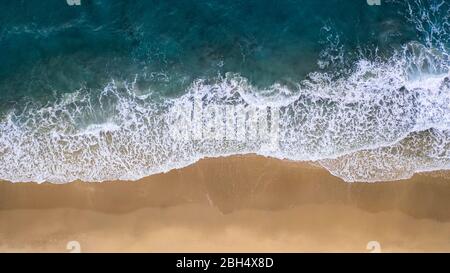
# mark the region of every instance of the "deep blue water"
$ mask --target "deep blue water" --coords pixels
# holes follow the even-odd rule
[[[373,181],[405,178],[418,170],[446,169],[450,165],[449,101],[450,97],[445,78],[448,74],[450,13],[450,0],[381,0],[381,5],[370,5],[364,0],[149,0],[145,1],[81,0],[81,5],[69,6],[65,0],[0,0],[0,160],[4,163],[0,170],[0,180],[68,182],[77,178],[96,181],[115,178],[132,179],[186,165],[202,157],[251,152],[296,160],[316,160],[335,174],[349,181]],[[186,108],[197,96],[205,106],[228,105],[270,107],[280,112],[280,134],[275,146],[268,148],[264,140],[249,141],[247,131],[245,141],[209,141],[203,131],[201,140],[179,141],[168,136],[175,125],[174,115]],[[192,119],[196,110],[189,114]]]
[[[397,48],[410,40],[420,40],[414,28],[400,13],[404,6],[385,3],[379,6],[369,6],[365,0],[283,0],[209,0],[163,1],[83,0],[80,6],[69,6],[65,0],[33,1],[1,0],[0,77],[2,98],[15,99],[27,95],[47,95],[53,92],[69,92],[86,85],[93,88],[98,88],[112,77],[131,78],[135,75],[162,73],[168,77],[143,77],[144,83],[161,86],[168,92],[180,93],[183,88],[197,78],[211,77],[228,72],[239,73],[255,84],[265,86],[278,82],[296,82],[303,79],[308,73],[317,70],[317,62],[320,53],[326,46],[327,33],[323,28],[328,25],[348,52],[356,51],[360,48],[373,48],[378,47],[388,54],[392,47]]]

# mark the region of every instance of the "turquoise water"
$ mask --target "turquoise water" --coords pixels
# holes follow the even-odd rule
[[[97,181],[112,179],[134,179],[188,165],[203,157],[250,153],[302,161],[315,161],[346,181],[380,181],[407,178],[417,171],[448,169],[450,165],[450,92],[449,88],[450,4],[448,0],[381,1],[381,5],[368,5],[367,0],[228,0],[142,1],[82,0],[80,5],[68,5],[65,0],[25,1],[2,0],[0,4],[0,148],[0,179],[15,181],[48,181],[60,183],[76,180]]]

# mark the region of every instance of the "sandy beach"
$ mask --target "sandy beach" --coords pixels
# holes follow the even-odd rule
[[[128,1],[118,0],[51,0],[47,1],[0,1],[0,252],[420,252],[450,252],[450,0],[385,1],[381,0],[278,0],[245,1],[241,0]]]
[[[66,248],[68,241],[78,241],[82,252],[114,251],[125,252],[210,252],[215,251],[248,252],[338,252],[370,252],[366,245],[371,241],[378,241],[383,252],[450,252],[450,178],[443,172],[419,174],[408,180],[376,183],[347,183],[331,175],[328,171],[312,164],[292,162],[250,155],[223,158],[205,159],[185,168],[151,176],[137,181],[114,181],[98,183],[89,183],[78,181],[66,184],[0,182],[0,252],[70,252]]]

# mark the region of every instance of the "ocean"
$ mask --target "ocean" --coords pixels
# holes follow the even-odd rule
[[[74,181],[136,180],[146,176],[188,166],[202,158],[244,154],[255,154],[287,160],[315,162],[347,182],[374,182],[406,179],[418,172],[450,169],[450,0],[145,0],[128,1],[110,0],[0,0],[0,179],[16,182],[44,182],[63,183]]]

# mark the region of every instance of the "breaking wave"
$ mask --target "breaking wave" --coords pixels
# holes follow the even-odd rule
[[[16,107],[0,117],[0,178],[11,181],[25,181],[62,183],[73,181],[135,180],[149,175],[187,166],[202,158],[251,153],[295,161],[315,161],[337,176],[349,182],[358,181],[374,182],[410,178],[415,172],[450,169],[450,83],[448,46],[448,16],[436,23],[433,16],[449,6],[444,3],[418,16],[413,12],[415,4],[420,6],[421,0],[409,3],[406,15],[424,37],[423,42],[409,42],[385,59],[376,53],[369,58],[361,55],[346,62],[342,47],[336,39],[322,53],[318,71],[309,74],[303,81],[288,86],[278,83],[264,89],[255,86],[247,79],[236,73],[229,73],[213,78],[195,80],[179,97],[160,99],[157,90],[139,88],[135,81],[121,82],[113,80],[97,93],[83,88],[44,105],[31,101],[21,107]]]
[[[139,91],[134,83],[110,83],[97,95],[80,90],[44,107],[36,106],[31,102],[22,109],[9,112],[0,123],[0,178],[14,181],[40,181],[65,182],[80,179],[86,181],[98,181],[118,179],[132,180],[188,165],[202,158],[236,154],[252,153],[286,159],[308,161],[317,161],[331,172],[347,181],[376,181],[406,178],[418,171],[450,168],[450,84],[448,71],[440,69],[439,74],[427,74],[411,77],[410,68],[418,62],[416,58],[432,58],[427,48],[413,44],[406,46],[403,54],[392,58],[389,62],[359,60],[349,77],[335,79],[327,73],[314,72],[293,91],[277,84],[266,90],[257,90],[245,78],[232,74],[212,80],[198,80],[191,85],[185,95],[159,102],[152,97],[154,93]],[[413,57],[407,55],[418,50],[420,54]]]

